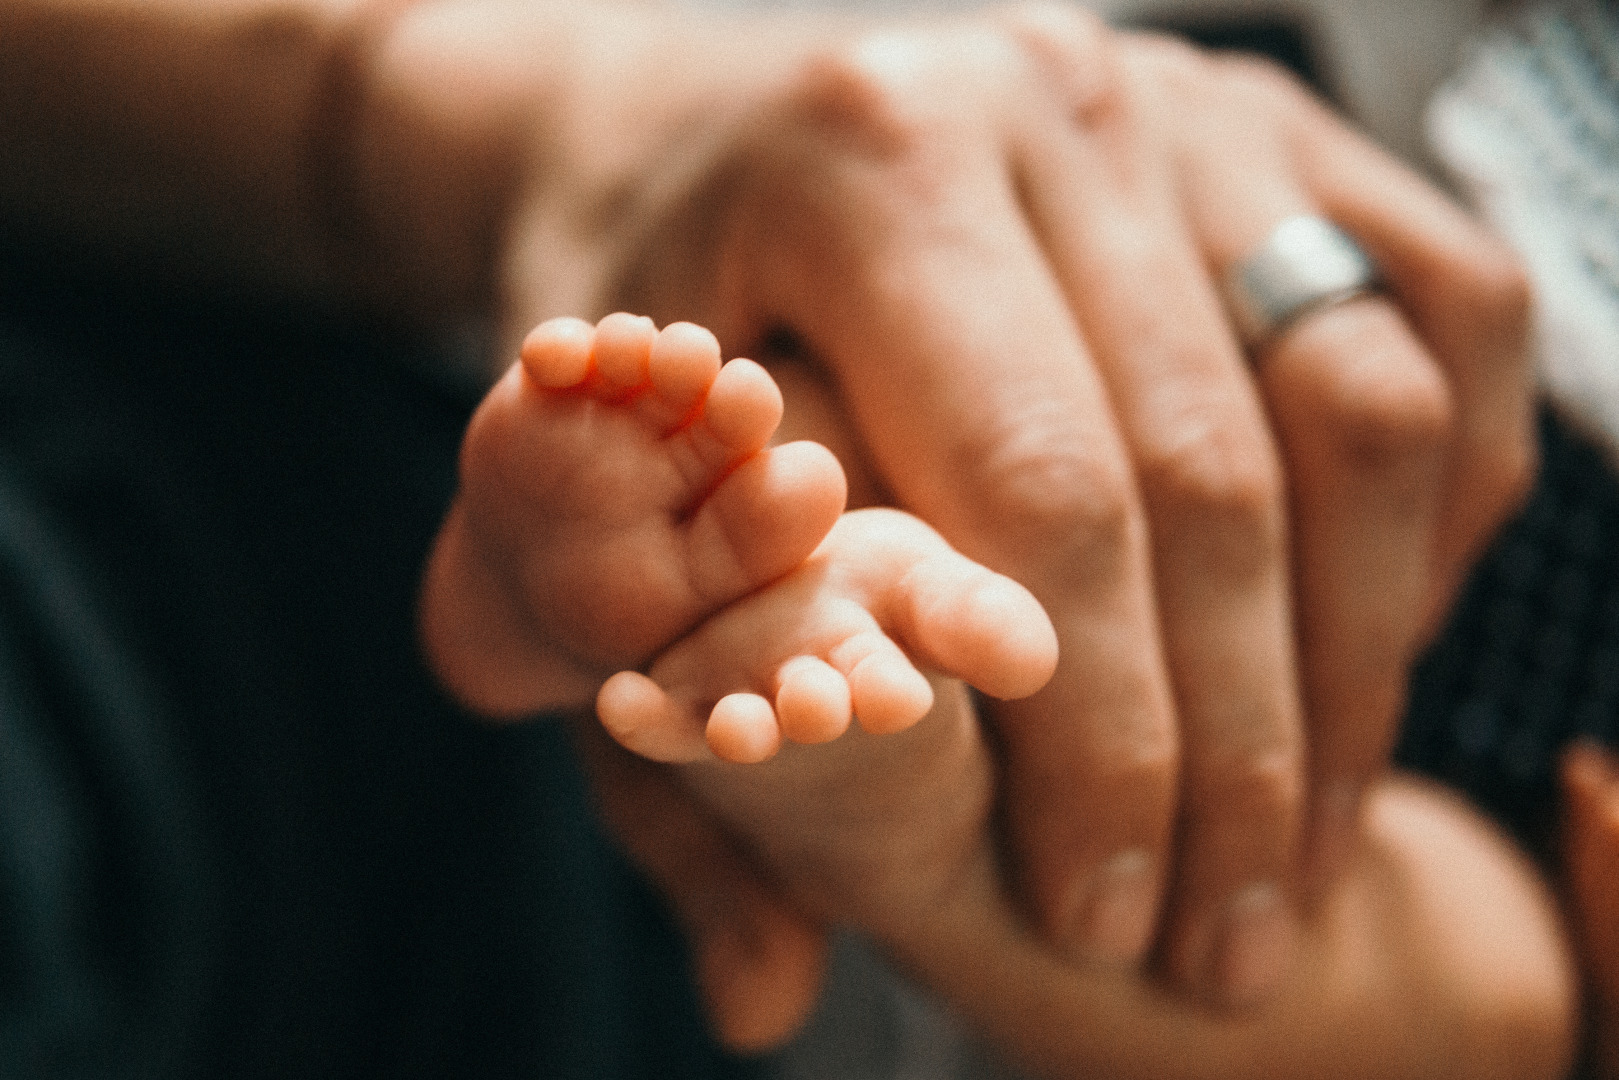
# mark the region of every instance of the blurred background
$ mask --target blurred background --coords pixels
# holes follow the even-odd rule
[[[1117,24],[1171,29],[1210,46],[1265,52],[1305,75],[1382,142],[1410,160],[1431,163],[1422,132],[1423,105],[1447,73],[1455,69],[1464,40],[1477,27],[1490,4],[1485,0],[1140,0],[1087,0],[1085,5]],[[893,12],[967,10],[983,5],[977,0],[685,0],[703,6],[732,9],[750,7],[843,8]]]

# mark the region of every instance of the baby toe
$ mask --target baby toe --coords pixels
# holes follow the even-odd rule
[[[651,392],[640,404],[649,422],[667,432],[676,430],[693,420],[698,413],[722,365],[718,342],[708,330],[690,323],[674,323],[660,331],[652,345],[649,361],[649,379]]]
[[[892,734],[907,729],[925,716],[933,706],[933,691],[927,680],[892,642],[884,640],[857,662],[848,675],[854,714],[863,730],[875,735]]]
[[[770,759],[780,747],[781,733],[775,714],[768,700],[756,694],[734,693],[721,698],[712,709],[705,734],[708,747],[722,760],[740,764],[754,764]]]
[[[628,394],[644,386],[647,382],[650,356],[657,333],[654,323],[650,318],[620,312],[608,315],[597,324],[593,355],[594,369],[608,395]]]
[[[547,389],[564,389],[580,385],[590,374],[591,352],[596,332],[590,324],[576,318],[564,317],[548,320],[530,331],[522,345],[520,353],[523,366],[536,384]]]
[[[944,632],[953,638],[952,651],[957,655],[964,679],[985,693],[1002,699],[1016,699],[1035,693],[1051,678],[1057,664],[1058,642],[1047,613],[1029,591],[1009,578],[984,570],[984,578],[961,599],[955,624]]]
[[[898,598],[897,612],[903,640],[915,647],[927,663],[995,698],[1012,699],[1031,695],[1047,682],[1056,669],[1058,645],[1055,632],[1042,606],[1026,588],[951,551],[947,555],[924,560],[906,575]]]
[[[654,681],[638,672],[622,671],[609,678],[598,692],[596,704],[598,718],[611,737],[628,750],[652,760],[669,763],[685,763],[701,760],[707,756],[702,733],[685,711]]]
[[[712,467],[721,467],[756,453],[766,445],[779,424],[783,413],[783,402],[779,388],[765,369],[753,361],[739,358],[724,365],[709,388],[693,437],[695,445]]]
[[[851,721],[852,701],[849,683],[840,672],[819,658],[804,656],[789,660],[782,668],[778,677],[779,687],[776,697],[776,712],[783,735],[791,741],[803,744],[825,743],[836,739],[846,731]]]

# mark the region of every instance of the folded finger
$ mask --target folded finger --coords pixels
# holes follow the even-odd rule
[[[1313,102],[1297,126],[1298,156],[1309,189],[1325,213],[1353,234],[1368,252],[1415,334],[1449,382],[1453,411],[1453,438],[1446,461],[1445,489],[1434,537],[1434,571],[1429,613],[1441,615],[1482,547],[1527,494],[1535,466],[1534,395],[1526,345],[1529,293],[1524,271],[1509,250],[1424,179],[1344,125],[1312,122]]]
[[[1450,432],[1452,387],[1393,300],[1375,295],[1308,313],[1250,351],[1286,468],[1293,540],[1301,680],[1309,728],[1308,868],[1318,889],[1341,864],[1357,825],[1363,790],[1384,769],[1403,704],[1405,680],[1425,621],[1425,607],[1433,582],[1433,552]],[[1184,151],[1203,163],[1186,200],[1213,269],[1222,278],[1261,247],[1281,220],[1299,214],[1331,215],[1304,183],[1285,135],[1268,145],[1257,169],[1248,157],[1231,158],[1193,140]],[[1247,98],[1249,70],[1239,70],[1233,102],[1269,110]],[[1243,169],[1223,163],[1242,159]]]

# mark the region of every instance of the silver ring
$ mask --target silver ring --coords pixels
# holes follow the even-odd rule
[[[1320,216],[1300,215],[1282,220],[1253,254],[1230,269],[1225,278],[1225,297],[1234,323],[1245,344],[1252,349],[1266,344],[1306,313],[1374,291],[1379,283],[1376,269],[1361,248],[1338,227]]]

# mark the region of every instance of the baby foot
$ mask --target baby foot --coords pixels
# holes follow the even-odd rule
[[[551,319],[527,336],[521,358],[481,404],[462,446],[460,490],[430,562],[423,600],[423,636],[435,667],[453,690],[476,709],[502,715],[587,703],[603,677],[622,668],[639,666],[711,612],[786,573],[805,559],[835,523],[846,497],[843,473],[830,452],[811,442],[766,448],[783,412],[780,393],[762,367],[741,358],[724,365],[712,333],[680,322],[658,331],[647,318],[616,313],[594,326],[577,319]]]
[[[597,698],[598,715],[612,736],[628,749],[655,760],[686,763],[713,756],[739,763],[761,762],[775,753],[783,738],[800,743],[827,742],[845,732],[853,718],[874,735],[902,731],[926,715],[933,703],[932,689],[916,665],[966,682],[992,697],[1015,698],[1034,693],[1052,676],[1057,660],[1057,637],[1043,608],[1024,587],[965,558],[922,521],[896,510],[870,509],[846,513],[811,557],[789,575],[723,609],[657,659],[647,675],[623,671],[605,682]]]

